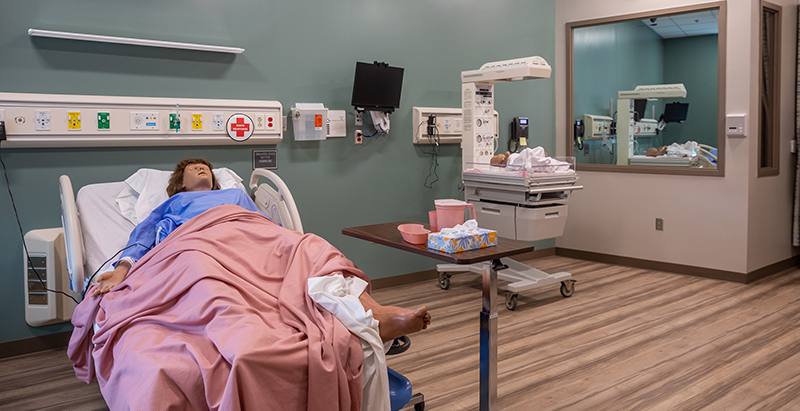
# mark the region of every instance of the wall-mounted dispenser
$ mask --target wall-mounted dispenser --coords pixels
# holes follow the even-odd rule
[[[327,134],[327,126],[328,110],[322,103],[297,103],[291,108],[293,124],[293,133],[296,141],[326,140]]]

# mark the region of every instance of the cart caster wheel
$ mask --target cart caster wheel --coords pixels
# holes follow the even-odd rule
[[[423,402],[421,402],[414,405],[414,410],[417,411],[424,411],[425,407],[425,403]]]
[[[516,309],[518,301],[518,295],[519,294],[515,293],[506,292],[506,305],[507,309],[513,311]]]
[[[562,281],[560,289],[560,291],[563,297],[569,297],[573,295],[575,287],[574,285],[575,281],[574,280],[570,280],[568,281]]]
[[[450,285],[450,275],[448,274],[440,274],[439,279],[439,285],[441,289],[445,290],[449,289]]]

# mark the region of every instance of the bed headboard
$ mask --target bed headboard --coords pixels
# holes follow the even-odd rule
[[[67,255],[66,260],[70,281],[70,286],[73,291],[82,293],[85,279],[84,270],[84,254],[82,234],[78,213],[71,181],[68,176],[62,175],[59,179],[59,183],[62,212],[62,225],[64,229],[64,235]]]

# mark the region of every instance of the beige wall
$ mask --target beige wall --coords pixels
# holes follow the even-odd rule
[[[735,272],[744,274],[759,268],[791,257],[791,187],[794,174],[790,167],[793,162],[787,148],[793,132],[793,76],[784,60],[783,90],[788,90],[783,97],[781,128],[781,171],[780,176],[756,179],[757,133],[758,68],[755,57],[758,52],[758,0],[727,1],[726,99],[724,103],[725,113],[747,113],[749,118],[748,138],[726,138],[725,177],[672,176],[581,171],[581,183],[586,188],[571,196],[568,222],[564,236],[557,240],[557,247]],[[556,130],[559,154],[565,153],[570,133],[566,116],[566,23],[706,3],[697,1],[659,0],[634,0],[599,2],[588,0],[558,0],[556,4]],[[786,33],[796,29],[796,5],[779,3],[785,6],[783,26]],[[795,40],[793,34],[784,37],[783,44],[785,51]],[[655,231],[656,217],[664,218],[664,231]]]
[[[781,135],[780,172],[779,176],[758,178],[757,173],[751,173],[750,180],[748,246],[748,260],[747,269],[751,271],[783,259],[787,256],[797,252],[791,245],[791,222],[796,155],[790,152],[790,142],[794,138],[795,122],[795,86],[796,70],[797,0],[771,0],[770,3],[782,6],[781,71],[781,96],[780,125]],[[751,139],[749,148],[754,154],[758,149],[758,141]],[[752,157],[751,168],[756,167],[758,159],[755,153]],[[754,101],[751,107],[754,111],[758,109],[758,102]],[[753,69],[757,71],[757,64]]]

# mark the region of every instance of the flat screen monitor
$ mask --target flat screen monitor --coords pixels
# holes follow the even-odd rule
[[[647,100],[645,99],[635,99],[634,102],[634,110],[636,114],[635,120],[638,121],[644,118],[645,116],[646,106]]]
[[[380,62],[371,63],[357,62],[356,64],[351,104],[355,107],[370,110],[391,112],[395,109],[400,107],[400,101],[404,69],[399,67],[393,67]]]
[[[689,103],[681,103],[675,102],[673,103],[668,103],[665,105],[664,118],[665,123],[677,123],[685,121],[687,117]]]

